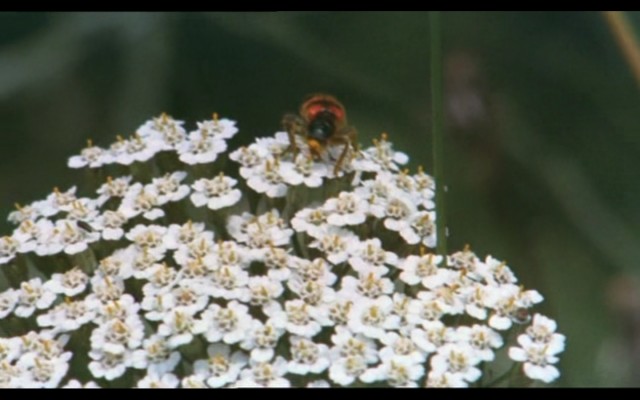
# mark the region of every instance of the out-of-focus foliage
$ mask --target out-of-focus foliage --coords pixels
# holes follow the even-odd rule
[[[443,15],[447,111],[447,168],[450,247],[459,248],[469,241],[479,253],[491,253],[510,262],[524,283],[546,294],[548,313],[556,317],[569,342],[561,363],[561,386],[636,385],[640,382],[640,298],[638,285],[640,252],[640,112],[638,88],[602,16],[596,13],[453,13]],[[66,168],[66,159],[83,147],[87,138],[105,147],[116,131],[126,135],[150,116],[165,111],[180,119],[197,120],[216,111],[239,121],[238,144],[276,131],[284,111],[294,111],[303,95],[317,91],[331,92],[343,100],[363,142],[386,130],[400,149],[411,150],[413,164],[423,148],[421,162],[430,168],[428,15],[424,13],[328,13],[192,14],[147,13],[85,14],[3,14],[0,18],[0,215],[7,215],[14,202],[27,203],[46,195],[53,186],[65,188],[84,177]],[[640,17],[635,13],[629,18],[640,27]],[[8,223],[1,221],[2,232],[9,232]]]

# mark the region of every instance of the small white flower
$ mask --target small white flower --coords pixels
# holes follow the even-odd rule
[[[485,320],[487,316],[487,307],[490,306],[491,288],[481,284],[476,283],[462,289],[462,292],[465,297],[465,310],[468,315],[480,320]]]
[[[336,294],[334,290],[326,285],[322,280],[304,280],[297,276],[290,280],[289,281],[288,286],[301,300],[310,305],[318,307],[322,315],[326,315],[328,318],[328,309],[324,309],[327,305],[335,300]]]
[[[527,315],[526,309],[530,307],[534,304],[542,301],[542,296],[536,291],[532,290],[524,291],[521,287],[511,284],[504,284],[490,291],[488,303],[493,310],[493,314],[489,320],[489,326],[499,330],[505,330],[510,328],[513,322],[522,323],[521,313]]]
[[[412,339],[412,338],[401,335],[395,332],[390,332],[381,339],[381,341],[385,346],[379,352],[380,357],[383,361],[396,360],[404,360],[411,364],[423,364],[426,358],[426,354]]]
[[[468,344],[452,343],[448,343],[439,348],[436,353],[431,359],[431,367],[434,374],[441,374],[447,372],[458,375],[467,382],[475,382],[481,375],[481,371],[474,366],[481,360],[476,356],[472,347]]]
[[[5,264],[14,259],[18,251],[19,242],[10,236],[4,236],[0,238],[0,265]]]
[[[36,203],[29,205],[22,206],[17,203],[15,204],[16,210],[9,213],[7,220],[14,224],[19,224],[23,222],[28,220],[33,222],[37,220],[40,215],[40,209],[36,201]]]
[[[92,375],[96,378],[103,378],[109,381],[116,379],[123,375],[128,367],[130,367],[132,359],[132,352],[114,353],[110,353],[99,350],[93,350],[88,353],[92,360],[89,364],[89,369]]]
[[[234,151],[229,154],[229,158],[241,164],[240,171],[241,176],[246,179],[253,173],[252,168],[260,164],[261,162],[269,153],[267,149],[254,143],[249,146],[243,146]]]
[[[252,248],[263,248],[269,246],[281,246],[288,245],[293,234],[293,230],[286,227],[284,220],[281,219],[277,210],[271,210],[257,217],[247,213],[243,213],[242,216],[231,216],[227,223],[227,229],[230,235],[240,243],[245,243]]]
[[[131,176],[122,176],[114,179],[109,176],[106,183],[105,183],[96,191],[99,196],[96,200],[98,205],[102,206],[109,200],[113,198],[123,198],[127,194],[132,178]]]
[[[16,337],[12,338],[0,338],[0,363],[11,363],[16,360],[19,359],[22,354],[20,339],[21,338]]]
[[[468,383],[465,381],[461,375],[449,372],[443,372],[432,370],[428,373],[428,378],[426,383],[426,387],[445,388],[464,388],[468,387]]]
[[[248,313],[248,307],[234,300],[229,302],[226,307],[222,307],[217,304],[211,304],[207,310],[202,313],[202,321],[198,321],[194,327],[194,332],[200,333],[204,333],[207,340],[211,343],[222,341],[228,344],[233,344],[244,340],[251,325],[252,318]]]
[[[72,355],[69,351],[57,357],[50,359],[36,355],[29,357],[24,356],[18,361],[17,366],[24,371],[23,377],[26,378],[23,387],[28,388],[55,388],[65,376],[69,368],[68,361]]]
[[[291,222],[291,227],[298,232],[309,232],[315,230],[320,229],[320,227],[326,223],[327,213],[321,208],[304,208],[296,213]]]
[[[369,171],[373,172],[390,170],[391,171],[398,171],[399,169],[398,164],[403,165],[407,163],[409,159],[407,155],[401,152],[394,151],[392,148],[392,143],[387,140],[388,138],[386,134],[382,134],[380,139],[374,139],[374,146],[368,148],[363,151],[360,158],[353,160],[352,164],[353,168],[362,171]]]
[[[413,363],[406,359],[396,359],[392,358],[385,361],[377,367],[367,370],[360,378],[363,382],[368,383],[379,381],[387,381],[392,387],[418,387],[416,381],[424,375],[424,367],[419,364]]]
[[[251,170],[246,172],[247,176],[245,176],[247,185],[258,193],[262,193],[271,198],[275,198],[284,197],[287,192],[287,186],[284,181],[280,171],[279,160],[271,158],[272,159],[266,159],[263,164],[251,168]]]
[[[15,251],[22,253],[35,250],[35,245],[31,244],[29,249],[25,249],[25,251],[21,251],[22,246],[27,245],[25,244],[36,242],[41,235],[41,231],[44,229],[51,229],[53,223],[47,219],[41,219],[34,223],[33,221],[29,220],[22,221],[17,229],[15,229],[12,236],[6,236],[1,240],[6,241],[10,238],[13,240],[4,243],[0,243],[0,257],[2,254],[9,255],[15,255]],[[17,241],[17,249],[15,241]],[[5,250],[2,249],[6,246]]]
[[[172,290],[178,279],[178,271],[170,266],[166,263],[156,264],[148,269],[148,274],[144,279],[148,281],[142,288],[144,294],[159,293],[165,293],[170,290]],[[201,297],[200,294],[190,293],[184,293],[182,294],[181,304],[186,307],[194,306],[198,302],[196,298]],[[186,287],[188,285],[182,285]]]
[[[237,380],[241,370],[248,364],[248,356],[241,351],[237,351],[232,354],[229,346],[221,343],[217,343],[209,345],[207,352],[209,356],[209,360],[198,360],[194,362],[194,373],[204,379],[209,387],[216,388],[223,387],[233,383]]]
[[[200,222],[195,223],[190,220],[188,222],[182,225],[172,224],[168,227],[164,237],[164,244],[167,249],[173,250],[177,249],[181,245],[187,245],[194,240],[199,234],[205,230],[205,224]]]
[[[124,235],[124,230],[122,227],[128,220],[120,211],[105,210],[104,213],[98,216],[92,225],[94,229],[101,231],[101,235],[104,240],[120,240]]]
[[[290,382],[283,377],[287,372],[287,361],[282,357],[278,357],[272,362],[267,361],[263,362],[256,361],[253,359],[250,360],[250,368],[244,369],[241,373],[240,380],[236,383],[235,387],[290,387]]]
[[[275,133],[275,135],[270,137],[258,137],[255,141],[255,145],[267,151],[267,154],[276,157],[282,157],[285,151],[290,145],[290,139],[288,134],[284,131],[280,131]],[[296,136],[295,138],[298,145],[302,146],[306,145],[300,136]]]
[[[381,277],[380,275],[373,272],[359,274],[359,278],[357,279],[351,276],[346,276],[342,279],[340,292],[338,292],[339,296],[357,301],[361,298],[375,299],[382,295],[390,295],[394,289],[394,284],[390,279]]]
[[[197,207],[201,207],[205,205],[212,210],[216,210],[236,204],[242,197],[240,190],[232,188],[237,184],[237,180],[224,176],[222,173],[213,179],[207,179],[203,178],[196,181],[192,185],[194,192],[190,197],[193,204]]]
[[[456,339],[456,334],[453,328],[445,326],[441,321],[427,321],[423,323],[423,328],[416,328],[411,331],[411,338],[418,347],[427,353],[432,353],[436,351],[447,343],[452,342]]]
[[[324,178],[328,176],[329,170],[325,164],[316,162],[310,157],[299,152],[296,156],[293,162],[283,161],[280,164],[280,174],[284,182],[290,185],[295,186],[302,184],[311,188],[316,188],[321,186]]]
[[[478,260],[473,264],[477,269],[480,275],[486,280],[489,285],[496,286],[511,284],[517,284],[517,279],[512,270],[507,266],[505,262],[496,259],[488,255],[483,263]],[[453,258],[457,254],[461,254],[458,259],[457,263],[462,264],[460,260],[464,254],[464,252],[460,253],[457,253],[451,256],[454,262],[457,260]],[[474,259],[475,255],[473,255]]]
[[[125,139],[120,136],[117,137],[118,141],[115,145],[111,147],[113,159],[116,163],[129,166],[135,162],[146,162],[155,156],[159,151],[163,150],[163,146],[159,143],[157,141],[146,139],[136,133],[130,139]]]
[[[118,211],[122,213],[127,219],[131,219],[141,214],[142,214],[145,219],[152,221],[164,216],[165,212],[160,208],[158,208],[159,203],[158,194],[152,188],[146,187],[137,182],[129,187],[119,207]]]
[[[179,245],[177,250],[174,253],[174,258],[179,265],[186,265],[186,263],[192,260],[203,259],[206,263],[209,258],[213,256],[216,246],[214,242],[214,234],[210,231],[202,231],[193,240],[186,245]]]
[[[76,379],[71,379],[66,385],[62,386],[62,388],[73,389],[89,389],[100,388],[97,383],[93,381],[89,381],[83,384],[83,383]]]
[[[21,291],[9,288],[0,294],[0,319],[3,319],[9,315],[14,309],[18,302],[20,295]]]
[[[162,321],[170,312],[173,308],[173,297],[167,297],[161,292],[147,292],[145,295],[141,303],[141,308],[146,311],[145,316],[146,319],[152,321]]]
[[[207,388],[204,377],[196,374],[192,374],[183,378],[181,381],[181,387],[187,389],[203,389]]]
[[[386,217],[384,220],[384,225],[387,229],[401,233],[404,232],[408,232],[407,229],[410,229],[411,224],[411,220],[417,212],[416,206],[410,198],[403,194],[396,192],[387,200],[384,212]],[[408,241],[406,237],[402,237],[410,244],[415,244],[419,242],[419,237],[412,238],[415,240]]]
[[[419,211],[410,216],[406,223],[400,223],[399,233],[407,243],[412,244],[421,243],[425,246],[432,248],[436,248],[436,239],[435,212]],[[385,227],[387,224],[388,218],[385,222]]]
[[[77,199],[76,194],[76,188],[77,187],[73,186],[65,192],[61,192],[56,186],[53,190],[53,193],[49,194],[45,200],[37,203],[37,207],[39,212],[42,216],[49,217],[56,215],[61,209],[61,207],[65,206],[69,204],[73,201]]]
[[[419,283],[426,288],[433,288],[441,285],[450,279],[450,274],[448,269],[437,267],[442,261],[443,257],[439,255],[431,254],[422,254],[421,256],[411,255],[398,263],[398,268],[402,270],[400,275],[400,279],[410,285],[415,285]]]
[[[159,225],[149,225],[147,226],[138,224],[126,234],[126,238],[135,244],[136,247],[140,250],[156,251],[161,253],[165,251],[164,244],[164,236],[167,230],[166,227]]]
[[[111,156],[103,149],[97,146],[94,146],[92,141],[88,139],[86,148],[82,149],[80,154],[70,157],[68,161],[68,167],[76,169],[86,167],[84,166],[89,166],[89,168],[98,168],[104,165],[112,162]]]
[[[250,281],[249,274],[240,267],[235,265],[229,266],[225,265],[213,271],[210,275],[210,279],[203,279],[198,281],[194,281],[193,286],[199,289],[202,293],[206,293],[213,298],[222,298],[228,300],[237,300],[241,302],[247,302],[250,297],[250,290],[246,288]]]
[[[144,336],[144,326],[139,317],[133,315],[123,320],[116,318],[112,319],[103,323],[93,330],[91,337],[91,346],[93,350],[99,350],[114,354],[118,354],[138,348],[142,343]]]
[[[124,300],[134,302],[133,298],[129,295],[124,295],[124,283],[122,279],[118,277],[104,276],[106,277],[98,276],[96,275],[90,279],[91,292],[85,299],[89,308],[96,309],[109,306],[111,302]]]
[[[311,261],[300,258],[294,258],[292,266],[295,276],[294,280],[289,280],[289,285],[295,282],[296,278],[303,282],[313,281],[325,286],[332,286],[337,280],[337,276],[331,272],[331,266],[324,258],[316,258]]]
[[[484,325],[478,325],[476,324],[471,327],[463,326],[457,328],[456,334],[460,341],[468,343],[476,352],[477,357],[482,361],[493,361],[495,356],[493,350],[502,347],[503,343],[502,337],[495,331]]]
[[[267,361],[272,359],[275,353],[274,350],[285,330],[276,326],[276,325],[269,320],[264,323],[258,320],[254,319],[251,324],[250,330],[246,338],[241,344],[242,349],[251,350],[251,359],[261,362]]]
[[[285,329],[292,334],[304,337],[312,337],[318,334],[321,330],[323,326],[331,325],[330,319],[325,314],[324,310],[320,307],[310,305],[301,300],[292,300],[286,301],[283,308],[277,303],[273,303],[269,306],[263,309],[275,326]]]
[[[187,196],[190,192],[190,187],[180,183],[187,177],[187,173],[183,171],[177,171],[175,172],[166,174],[162,177],[158,178],[153,178],[152,182],[150,186],[154,192],[158,194],[158,205],[162,205],[171,202],[176,202],[181,200]]]
[[[314,232],[315,240],[310,243],[308,247],[316,248],[325,253],[326,259],[335,265],[339,264],[348,260],[349,256],[349,249],[357,243],[359,242],[354,233],[345,229],[332,226],[325,226],[324,229]]]
[[[361,334],[354,334],[351,330],[344,326],[336,326],[335,331],[331,338],[331,340],[334,345],[331,349],[332,358],[337,359],[342,357],[355,356],[363,357],[366,364],[371,364],[377,362],[379,357],[379,353],[376,346],[376,342],[372,339]]]
[[[218,119],[217,113],[214,113],[211,120],[206,120],[202,122],[197,122],[198,129],[201,133],[205,133],[210,136],[216,137],[222,139],[230,139],[235,136],[238,131],[235,121],[226,118]]]
[[[525,334],[530,338],[533,343],[542,344],[546,345],[548,353],[555,354],[564,351],[565,341],[565,336],[556,332],[557,325],[555,321],[540,314],[535,314],[532,323],[526,330]]]
[[[290,337],[291,347],[290,346],[292,360],[288,364],[288,371],[293,374],[300,375],[306,375],[310,373],[317,374],[321,373],[327,369],[331,363],[329,356],[329,350],[327,346],[323,344],[318,344],[306,338],[294,336]]]
[[[329,370],[329,378],[334,382],[342,386],[346,386],[350,385],[367,371],[368,366],[364,357],[356,355],[347,356],[339,358],[333,361]]]
[[[452,315],[462,314],[465,309],[465,305],[463,301],[463,296],[461,292],[462,288],[461,286],[454,283],[447,283],[427,291],[422,291],[417,294],[418,301],[422,302],[423,312],[425,311],[425,306],[429,306],[431,302],[435,302],[442,313]]]
[[[176,120],[164,113],[159,116],[146,122],[135,132],[139,136],[155,143],[163,150],[171,150],[176,148],[184,140],[186,133],[182,126],[185,122]]]
[[[284,289],[283,285],[278,281],[273,280],[266,276],[255,276],[249,278],[248,286],[250,293],[250,303],[257,306],[266,307],[277,301],[283,293]]]
[[[201,311],[208,305],[209,299],[206,294],[200,293],[189,286],[185,285],[185,286],[176,287],[169,293],[163,294],[162,303],[172,304],[172,309],[182,312],[193,315]]]
[[[378,274],[383,275],[387,273],[389,269],[384,265],[390,265],[394,266],[398,263],[398,258],[396,254],[392,252],[386,251],[381,247],[381,242],[378,238],[374,238],[363,241],[357,244],[351,252],[352,255],[349,260],[349,263],[356,272],[363,273],[374,272]]]
[[[59,273],[54,273],[50,281],[44,284],[52,291],[57,294],[63,294],[68,297],[73,297],[83,292],[86,288],[89,278],[79,267],[74,267],[63,274]]]
[[[137,383],[137,388],[175,388],[179,386],[179,381],[175,374],[169,373],[160,374],[154,371],[149,371],[147,375]]]
[[[70,220],[83,221],[87,223],[91,223],[95,220],[99,213],[97,209],[98,205],[95,200],[87,198],[81,198],[72,201],[68,204],[60,206],[60,211],[66,212],[65,218]]]
[[[147,248],[137,249],[135,245],[130,245],[122,255],[126,257],[126,262],[130,263],[131,268],[133,275],[136,279],[145,279],[149,280],[159,267],[161,267],[160,261],[164,258],[164,254],[163,249],[155,250]]]
[[[400,317],[392,313],[393,305],[393,301],[387,296],[381,296],[374,300],[364,298],[354,304],[350,314],[350,319],[348,323],[349,328],[355,333],[361,333],[369,338],[380,339],[385,335],[387,330],[391,330],[398,329],[400,325]]]
[[[215,269],[220,265],[235,266],[246,268],[253,260],[250,255],[251,250],[233,241],[218,241],[212,250],[214,262],[210,268]]]
[[[85,300],[78,300],[74,301],[66,301],[58,305],[44,314],[37,316],[37,324],[42,327],[52,327],[55,331],[66,332],[74,331],[78,329],[83,325],[95,320],[96,316],[96,311],[88,306]]]
[[[366,201],[354,193],[346,192],[341,192],[337,198],[331,198],[325,202],[323,208],[327,215],[327,222],[332,225],[336,226],[355,225],[361,224],[365,222],[368,209],[368,205]]]
[[[268,269],[267,274],[272,280],[285,281],[289,279],[291,272],[289,266],[294,258],[290,256],[291,249],[286,250],[275,246],[269,243],[267,248],[253,250],[252,252],[254,260],[263,262]]]
[[[79,227],[76,221],[65,219],[57,220],[51,235],[49,243],[49,254],[54,254],[64,250],[65,253],[71,255],[80,253],[88,249],[88,244],[99,240],[100,234],[96,232],[89,232]]]
[[[26,282],[22,282],[18,296],[18,301],[14,312],[16,316],[23,318],[27,318],[31,316],[36,309],[46,309],[55,301],[56,297],[55,293],[42,283],[41,278],[34,278]]]
[[[455,269],[464,270],[464,271],[473,272],[480,266],[480,261],[476,255],[472,252],[467,245],[463,250],[455,253],[447,257],[447,264]]]
[[[558,359],[550,349],[549,345],[538,344],[531,341],[527,335],[520,335],[517,342],[523,347],[511,347],[509,350],[509,357],[515,361],[524,363],[523,369],[525,373],[529,378],[549,383],[558,378],[560,374],[557,368],[553,364],[557,363]]]
[[[100,260],[99,264],[97,268],[96,275],[116,277],[123,279],[129,279],[134,273],[132,265],[132,261],[129,256],[131,254],[131,250],[125,249],[118,249],[109,256]]]
[[[415,299],[410,300],[407,311],[406,320],[412,324],[417,325],[422,324],[426,322],[437,321],[445,314],[442,308],[441,303],[434,298],[433,294],[427,292],[427,297],[419,300]]]
[[[227,151],[227,145],[224,139],[210,135],[206,130],[201,130],[199,131],[194,131],[189,134],[189,139],[178,145],[176,150],[178,151],[180,161],[190,165],[211,163],[215,161],[220,153]]]
[[[193,335],[195,332],[195,326],[196,322],[191,315],[180,311],[173,310],[164,316],[163,323],[158,326],[158,334],[166,338],[168,346],[173,349],[185,344],[190,343],[193,339]]]

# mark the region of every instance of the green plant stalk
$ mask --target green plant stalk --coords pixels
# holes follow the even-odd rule
[[[437,253],[445,257],[447,253],[446,216],[445,192],[444,159],[445,154],[443,124],[444,117],[443,96],[443,78],[442,55],[441,24],[441,13],[433,10],[430,14],[430,47],[431,69],[431,94],[432,116],[433,156],[434,167],[435,189],[435,201],[437,216],[436,222],[437,244]]]

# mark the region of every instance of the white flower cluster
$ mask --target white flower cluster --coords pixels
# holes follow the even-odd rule
[[[227,141],[237,133],[235,122],[215,116],[187,135],[181,123],[164,114],[142,125],[131,139],[119,138],[108,150],[90,145],[68,161],[70,167],[113,168],[148,166],[155,173],[144,182],[129,171],[100,185],[94,198],[77,196],[75,186],[64,193],[57,189],[44,200],[20,207],[8,219],[18,225],[12,235],[0,238],[0,265],[10,286],[0,293],[0,327],[8,338],[0,339],[0,387],[281,387],[296,386],[319,387],[360,385],[464,387],[482,383],[482,375],[501,354],[523,364],[523,372],[532,379],[550,383],[560,375],[554,365],[564,347],[564,336],[556,332],[555,322],[537,313],[530,322],[528,310],[543,299],[537,291],[524,289],[506,264],[491,257],[481,260],[468,248],[444,258],[431,252],[436,243],[433,179],[420,169],[415,175],[399,166],[409,161],[405,154],[395,151],[385,134],[368,149],[352,150],[335,177],[335,158],[342,148],[327,148],[322,160],[312,159],[302,137],[295,152],[291,151],[288,134],[280,132],[229,153],[229,158],[240,164],[238,180],[215,170],[200,178],[193,173],[194,164],[209,164],[226,155]],[[510,329],[520,334],[512,348],[506,338]],[[178,156],[163,165],[159,153]]]

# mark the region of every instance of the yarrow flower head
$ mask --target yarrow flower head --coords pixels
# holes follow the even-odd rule
[[[16,230],[0,238],[0,266],[9,285],[0,291],[0,328],[8,334],[0,340],[0,387],[275,387],[384,386],[399,387],[464,386],[488,384],[483,372],[495,377],[508,359],[520,363],[527,378],[548,383],[558,378],[557,357],[565,348],[565,339],[552,319],[530,310],[543,299],[537,291],[523,287],[505,261],[477,256],[469,247],[449,255],[435,254],[437,213],[434,207],[434,180],[420,168],[415,173],[404,167],[409,156],[395,149],[387,134],[382,135],[369,147],[359,147],[354,133],[338,115],[340,107],[331,110],[343,132],[322,143],[324,125],[307,126],[311,114],[284,118],[287,131],[256,139],[250,145],[230,150],[228,142],[238,131],[235,121],[214,115],[188,131],[184,123],[164,114],[143,123],[130,138],[121,137],[105,148],[91,142],[68,162],[69,167],[99,169],[107,180],[95,183],[95,192],[84,192],[82,188],[54,189],[45,199],[17,207],[9,216]],[[307,138],[296,133],[307,128]]]

